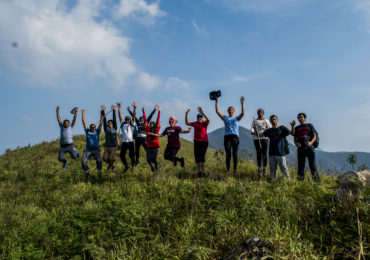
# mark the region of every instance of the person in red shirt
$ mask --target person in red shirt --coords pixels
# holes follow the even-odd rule
[[[188,115],[191,109],[186,110],[185,121],[186,125],[194,127],[194,154],[198,172],[198,178],[205,177],[205,156],[208,146],[208,141],[207,128],[210,121],[208,116],[204,113],[201,107],[198,107],[197,122],[189,122]],[[204,121],[203,116],[206,120]]]
[[[146,139],[147,147],[146,151],[147,161],[151,168],[152,172],[157,171],[158,169],[157,157],[159,152],[160,146],[158,138],[158,134],[160,129],[160,121],[159,123],[161,109],[160,107],[156,105],[154,110],[158,110],[158,113],[156,122],[152,121],[150,121],[148,125],[148,123],[144,107],[142,108],[143,114],[146,133]]]

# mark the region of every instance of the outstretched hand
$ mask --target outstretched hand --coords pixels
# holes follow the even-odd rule
[[[154,108],[156,110],[160,107],[157,105],[155,105]]]
[[[121,103],[117,103],[117,106],[120,110],[121,106]]]
[[[188,113],[190,112],[190,109],[189,109],[185,112]]]
[[[131,111],[130,106],[128,106],[127,109],[129,111]]]
[[[132,106],[135,108],[137,108],[137,103],[135,102],[133,102]]]
[[[293,128],[296,124],[295,120],[294,119],[293,121],[290,122],[290,124]]]
[[[76,113],[78,112],[78,107],[76,107],[73,109],[75,114]]]
[[[60,107],[58,106],[57,105],[56,110],[59,111]]]
[[[198,111],[199,113],[203,113],[202,107],[198,107]]]
[[[114,110],[117,108],[113,105],[111,105],[111,109]]]
[[[240,99],[240,103],[242,103],[243,104],[245,100],[245,97],[243,95]]]
[[[142,108],[142,112],[144,113],[145,112],[145,108],[143,106]]]
[[[161,107],[159,105],[158,107],[158,111],[160,112],[161,111]]]
[[[105,111],[106,107],[103,105],[101,105],[100,109],[101,107],[101,111]]]
[[[83,115],[85,113],[85,109],[83,109],[81,111]]]

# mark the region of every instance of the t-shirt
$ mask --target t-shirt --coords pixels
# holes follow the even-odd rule
[[[271,123],[266,119],[262,119],[264,120],[253,120],[251,127],[251,132],[253,133],[255,132],[254,127],[256,125],[257,125],[257,129],[259,134],[261,134],[265,132],[268,129],[272,127]],[[258,137],[257,135],[253,135],[254,140],[258,139]],[[261,135],[260,139],[267,139],[267,137],[262,137]]]
[[[264,136],[268,137],[270,139],[269,150],[269,155],[272,156],[284,156],[286,155],[285,150],[285,142],[284,138],[288,136],[291,132],[285,126],[281,126],[277,128],[270,128],[263,132]]]
[[[231,135],[233,134],[239,136],[239,122],[238,117],[231,117],[224,115],[223,118],[225,126],[225,131],[224,135]]]
[[[167,135],[168,137],[168,146],[174,148],[180,148],[180,145],[179,134],[182,129],[178,126],[173,126],[175,127],[167,127],[162,134],[163,135]]]
[[[136,128],[136,124],[134,123],[129,124],[123,123],[121,126],[122,139],[122,143],[125,142],[133,142],[134,140],[134,132]]]
[[[309,130],[308,124],[302,124],[295,127],[295,135],[296,141],[302,145],[302,147],[307,147],[306,143],[309,141],[311,141],[311,138]],[[313,125],[310,125],[312,129],[313,132],[316,132],[315,127],[314,129]],[[313,148],[313,146],[310,147]]]
[[[105,130],[105,146],[110,147],[116,147],[118,145],[117,142],[117,130],[113,127],[106,127]]]
[[[66,128],[65,128],[62,123],[60,126],[60,144],[65,145],[74,143],[73,142],[73,133],[72,135],[73,126],[70,125],[70,126]]]
[[[191,126],[194,127],[194,141],[208,142],[207,127],[208,125],[206,121],[204,121],[200,123],[198,122],[193,122],[192,121]]]
[[[85,129],[86,137],[86,149],[99,149],[99,138],[100,132],[97,128],[94,132],[91,132],[88,128],[86,131]]]

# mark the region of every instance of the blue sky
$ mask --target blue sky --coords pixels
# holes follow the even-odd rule
[[[16,1],[0,0],[0,104],[4,122],[0,126],[0,154],[7,149],[59,138],[59,131],[55,115],[55,106],[60,104],[62,118],[72,118],[69,112],[74,105],[85,109],[88,122],[98,121],[99,105],[122,101],[125,107],[135,101],[149,111],[156,103],[163,107],[162,125],[166,127],[168,115],[175,115],[184,128],[184,115],[187,108],[192,108],[190,116],[195,119],[197,105],[201,105],[211,118],[210,131],[224,125],[214,112],[214,104],[207,98],[210,90],[220,89],[223,94],[220,100],[221,109],[225,112],[228,105],[234,105],[240,111],[239,99],[242,94],[246,97],[246,115],[240,124],[249,128],[258,108],[263,106],[267,115],[278,114],[281,124],[288,125],[298,112],[307,112],[309,122],[313,123],[319,132],[321,149],[328,151],[370,151],[370,51],[370,1],[366,0],[192,0],[163,0],[159,1],[139,0],[79,0],[70,1],[54,0]],[[80,113],[74,134],[83,134]],[[17,47],[12,46],[13,41],[17,43]]]

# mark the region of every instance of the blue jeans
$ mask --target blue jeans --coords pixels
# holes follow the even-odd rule
[[[305,177],[305,172],[304,174],[305,168],[305,163],[307,157],[309,164],[309,165],[313,180],[317,182],[319,182],[319,175],[317,171],[315,159],[315,152],[313,148],[311,147],[300,147],[302,148],[298,148],[297,152],[298,158],[298,180],[299,180],[303,181]]]

